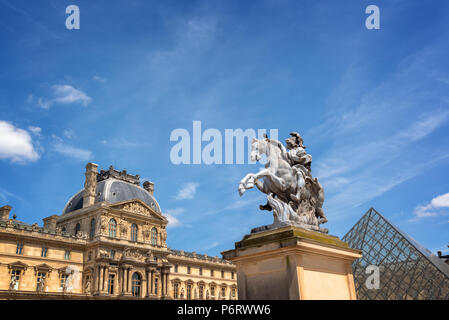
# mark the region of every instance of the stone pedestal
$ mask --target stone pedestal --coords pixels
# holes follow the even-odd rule
[[[289,226],[278,229],[255,233],[246,236],[240,241],[234,244],[236,249],[222,252],[223,257],[234,262],[237,270],[238,298],[244,300],[257,300],[261,299],[276,300],[355,300],[356,296],[351,266],[353,261],[361,257],[361,251],[349,248],[347,244],[336,237],[295,227]]]

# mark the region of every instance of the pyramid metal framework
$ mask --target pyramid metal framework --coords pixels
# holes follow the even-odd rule
[[[353,272],[357,298],[363,300],[406,300],[410,299],[417,300],[449,300],[449,266],[440,259],[392,224],[372,207],[362,217],[342,239],[352,248],[362,250],[362,257],[353,263]],[[371,265],[378,266],[380,284],[378,289],[369,289],[366,283],[373,272],[365,268]]]

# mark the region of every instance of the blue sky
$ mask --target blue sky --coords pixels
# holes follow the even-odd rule
[[[10,204],[20,220],[32,223],[52,214],[60,214],[67,200],[84,186],[84,165],[91,160],[105,170],[110,164],[153,181],[157,200],[171,221],[167,242],[173,248],[219,255],[220,251],[228,249],[253,227],[272,223],[271,213],[258,211],[258,205],[265,202],[259,191],[250,190],[240,199],[237,190],[238,181],[247,173],[258,171],[260,165],[173,165],[170,160],[170,132],[179,127],[191,132],[194,119],[201,121],[203,129],[278,129],[281,141],[292,131],[300,132],[313,159],[312,169],[325,188],[326,198],[324,205],[331,234],[342,236],[372,206],[431,251],[447,251],[449,228],[449,65],[447,57],[449,46],[449,3],[445,1],[382,0],[366,1],[136,1],[22,1],[0,0],[0,204]],[[381,30],[367,30],[365,9],[370,3],[380,7]],[[81,15],[80,30],[67,30],[65,8],[71,4],[79,5]]]

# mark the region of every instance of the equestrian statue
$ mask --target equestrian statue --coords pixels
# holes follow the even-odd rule
[[[268,138],[265,134],[263,139],[259,140],[255,138],[252,140],[250,157],[252,161],[260,161],[265,154],[267,161],[264,168],[257,173],[249,173],[240,181],[238,189],[240,196],[255,186],[262,192],[267,195],[267,203],[259,206],[261,210],[273,211],[274,221],[272,225],[254,229],[256,231],[278,228],[283,226],[292,225],[319,232],[328,233],[327,229],[319,227],[320,225],[326,223],[327,219],[322,208],[324,200],[324,191],[318,180],[312,177],[311,168],[312,156],[306,153],[301,135],[296,132],[292,132],[286,142],[286,146],[277,140]]]

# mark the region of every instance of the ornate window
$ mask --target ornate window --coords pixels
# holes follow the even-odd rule
[[[60,288],[62,289],[66,287],[66,283],[68,278],[68,275],[64,272],[62,273],[60,273]]]
[[[199,269],[199,275],[203,275],[203,269],[201,266]]]
[[[16,250],[16,254],[21,255],[23,254],[23,244],[22,242],[18,242],[17,245]]]
[[[192,289],[192,285],[191,284],[187,284],[187,299],[190,300],[192,299],[191,293]]]
[[[174,272],[177,273],[178,271],[178,264],[175,264],[174,267]]]
[[[76,237],[79,231],[80,231],[81,227],[80,223],[77,223],[75,227],[75,235]]]
[[[46,272],[38,272],[37,276],[36,291],[43,291],[44,289],[46,276],[47,276]]]
[[[221,298],[224,300],[226,296],[226,287],[224,286],[222,287],[221,288]]]
[[[115,274],[109,274],[108,279],[108,292],[110,295],[114,294],[114,286],[115,278]]]
[[[225,271],[221,271],[221,278],[224,278],[225,273],[223,272]]]
[[[42,247],[41,256],[42,257],[47,257],[48,248],[46,247]]]
[[[138,228],[136,224],[132,224],[131,229],[131,241],[137,242],[138,238]]]
[[[110,257],[111,259],[115,259],[115,257],[116,251],[113,249],[111,249],[110,253]]]
[[[157,296],[158,292],[158,278],[155,278],[154,283],[154,292]]]
[[[17,269],[13,269],[11,272],[11,276],[10,289],[13,290],[18,290],[20,281],[21,271],[22,270]]]
[[[117,223],[115,219],[112,218],[109,222],[109,237],[116,238]]]
[[[96,229],[95,231],[96,225],[96,220],[94,218],[91,220],[90,227],[90,238],[93,239],[95,235]]]
[[[236,296],[236,292],[235,288],[232,288],[231,291],[231,299],[233,299],[234,300]]]
[[[189,266],[187,266],[187,274],[191,274],[191,267]]]
[[[179,295],[179,285],[178,283],[174,283],[173,288],[174,292],[173,293],[174,299],[178,299]]]
[[[210,276],[213,277],[214,277],[214,271],[212,268],[210,271]]]
[[[214,299],[215,297],[215,286],[211,286],[210,290],[211,288],[211,298]]]
[[[231,272],[231,278],[234,279],[234,272]]]
[[[203,300],[204,298],[204,287],[203,285],[199,285],[199,299]]]
[[[141,277],[139,273],[135,272],[132,276],[132,296],[135,297],[140,297],[141,295]]]
[[[154,226],[151,231],[151,241],[152,245],[157,245],[157,241],[158,233],[156,228]]]
[[[65,260],[69,260],[70,258],[71,253],[70,250],[65,250],[64,257]]]

